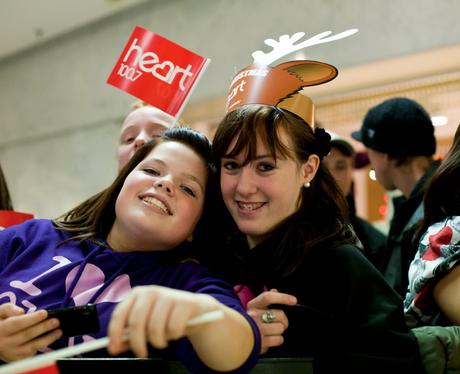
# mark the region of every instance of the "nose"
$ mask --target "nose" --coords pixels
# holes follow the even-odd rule
[[[155,188],[160,189],[158,190],[163,190],[167,195],[172,196],[174,193],[174,187],[173,183],[170,180],[166,178],[161,178],[163,179],[158,179],[154,184]]]
[[[139,133],[134,142],[135,149],[137,149],[141,147],[150,140],[150,137],[144,132],[140,132],[142,133]]]
[[[236,190],[237,193],[243,196],[251,195],[257,192],[257,185],[253,170],[247,165],[241,169],[237,183]]]

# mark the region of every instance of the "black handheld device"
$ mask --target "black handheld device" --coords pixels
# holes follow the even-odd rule
[[[84,305],[82,306],[68,307],[48,310],[48,318],[56,318],[61,322],[59,327],[63,332],[63,337],[69,337],[83,335],[91,333],[95,333],[99,331],[99,321],[97,311],[95,305]]]

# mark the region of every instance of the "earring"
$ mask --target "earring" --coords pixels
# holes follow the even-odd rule
[[[305,188],[309,188],[311,186],[310,182],[305,182],[304,185]]]

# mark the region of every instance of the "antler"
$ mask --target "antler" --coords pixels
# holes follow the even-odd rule
[[[318,34],[298,44],[294,44],[306,34],[303,32],[299,32],[292,35],[291,37],[287,34],[279,37],[279,41],[272,39],[267,39],[263,42],[274,49],[270,53],[265,53],[259,50],[252,53],[252,56],[254,60],[254,64],[259,64],[268,65],[284,56],[293,52],[313,45],[325,43],[341,39],[352,35],[356,33],[359,29],[350,29],[335,35],[329,36],[333,31],[326,31]]]

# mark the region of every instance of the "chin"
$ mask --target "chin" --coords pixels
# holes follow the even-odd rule
[[[255,228],[253,227],[241,226],[243,227],[238,226],[239,230],[244,234],[250,236],[258,237],[259,236],[265,235],[267,232],[266,230],[263,230],[259,227]]]

